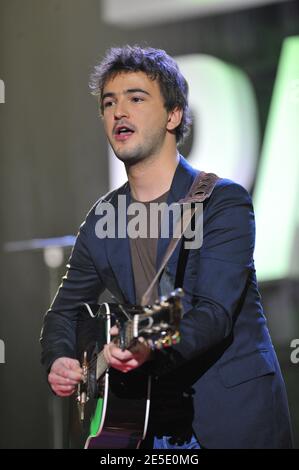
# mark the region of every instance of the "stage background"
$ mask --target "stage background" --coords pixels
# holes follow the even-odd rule
[[[67,406],[63,405],[64,422],[57,422],[61,405],[50,394],[40,362],[39,334],[43,316],[49,304],[55,282],[45,264],[42,251],[4,252],[5,243],[13,241],[74,235],[92,203],[108,190],[108,152],[105,138],[97,112],[95,100],[88,92],[88,77],[93,65],[111,45],[140,43],[166,49],[170,55],[179,56],[194,53],[209,54],[242,68],[250,77],[257,97],[261,138],[264,134],[283,40],[288,36],[299,35],[299,7],[296,1],[278,2],[263,6],[183,18],[164,19],[159,23],[125,25],[109,24],[103,19],[103,3],[97,0],[0,0],[0,78],[5,84],[5,103],[0,105],[0,146],[1,286],[0,338],[5,344],[5,364],[0,364],[0,448],[49,448],[67,446]],[[299,337],[299,314],[298,279],[285,279],[280,282],[260,283],[272,336],[279,355],[287,387],[294,430],[295,444],[299,449],[299,366],[290,362],[290,340]],[[279,324],[286,314],[291,315],[296,326],[289,338],[281,338]],[[186,157],[192,145],[192,136],[185,148]],[[55,437],[55,429],[63,429],[62,434]],[[271,320],[271,311],[275,311],[275,322]],[[65,249],[65,261],[70,252]]]

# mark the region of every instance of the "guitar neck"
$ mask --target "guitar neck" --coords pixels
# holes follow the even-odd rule
[[[108,364],[104,356],[104,354],[103,349],[97,356],[96,374],[96,378],[97,380],[101,378],[102,376],[106,371],[108,367]]]

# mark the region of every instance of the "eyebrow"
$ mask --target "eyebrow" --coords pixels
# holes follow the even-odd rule
[[[132,88],[124,91],[124,95],[129,94],[137,92],[140,92],[145,94],[149,96],[151,96],[150,93],[143,89],[139,88]],[[105,98],[110,97],[115,97],[116,95],[116,93],[112,92],[108,92],[102,95],[102,102]]]

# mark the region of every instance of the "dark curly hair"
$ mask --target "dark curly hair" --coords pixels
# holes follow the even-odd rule
[[[125,45],[122,47],[114,47],[109,49],[101,62],[95,66],[90,78],[89,86],[92,94],[101,97],[106,81],[122,72],[144,72],[147,76],[153,80],[158,80],[161,92],[164,99],[165,110],[170,111],[177,107],[183,111],[182,119],[180,124],[175,130],[177,145],[181,144],[190,131],[191,121],[191,115],[188,103],[188,85],[186,80],[181,73],[175,61],[164,50],[147,47]]]

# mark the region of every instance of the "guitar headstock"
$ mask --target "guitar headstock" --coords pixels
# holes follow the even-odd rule
[[[130,347],[139,341],[145,342],[153,349],[162,349],[177,344],[180,340],[179,325],[182,315],[182,304],[181,300],[183,293],[183,289],[177,289],[168,296],[164,296],[158,299],[153,305],[143,307],[134,314],[130,321],[126,321],[120,328],[121,329],[120,336],[122,337],[121,346],[124,349]]]

